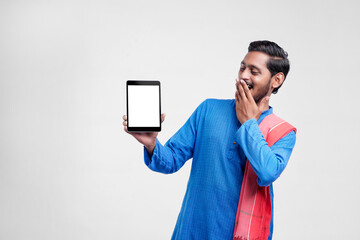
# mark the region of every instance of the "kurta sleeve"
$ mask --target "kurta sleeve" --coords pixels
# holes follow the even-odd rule
[[[257,181],[260,186],[268,186],[278,178],[285,168],[287,164],[295,144],[296,138],[295,132],[293,130],[270,147],[269,147],[261,132],[257,122],[255,119],[251,119],[242,124],[236,133],[236,138],[244,152],[251,166],[258,177]]]
[[[183,166],[185,162],[193,157],[193,153],[194,149],[197,132],[198,124],[200,120],[203,116],[203,109],[206,104],[206,100],[200,104],[181,128],[164,144],[163,146],[157,138],[156,141],[156,145],[153,152],[152,156],[150,156],[146,148],[144,146],[144,162],[151,170],[167,174],[176,172]]]

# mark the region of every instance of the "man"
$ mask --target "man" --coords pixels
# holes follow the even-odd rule
[[[145,164],[152,170],[164,173],[172,173],[178,171],[188,159],[193,158],[191,172],[182,206],[173,234],[171,239],[238,239],[252,239],[251,234],[247,231],[244,236],[237,235],[242,221],[241,214],[250,219],[246,226],[250,226],[252,221],[265,218],[266,212],[259,216],[250,212],[243,211],[239,201],[240,193],[246,200],[247,196],[242,188],[244,179],[248,179],[248,174],[245,170],[249,164],[255,173],[256,189],[269,189],[269,195],[268,202],[271,204],[268,213],[269,227],[261,220],[257,227],[261,231],[265,231],[265,237],[256,237],[262,239],[272,239],[273,223],[273,199],[272,184],[280,175],[286,166],[295,143],[295,129],[292,129],[270,147],[260,129],[262,121],[272,115],[273,109],[269,105],[270,94],[277,92],[282,85],[288,73],[290,67],[286,52],[274,42],[266,41],[256,41],[249,44],[248,52],[242,62],[236,81],[235,99],[224,100],[220,99],[207,99],[201,103],[182,127],[163,145],[157,140],[157,133],[129,133],[144,145],[144,156]],[[127,133],[125,116],[124,116],[124,129]],[[165,115],[161,114],[164,122]],[[265,204],[266,200],[259,204]]]

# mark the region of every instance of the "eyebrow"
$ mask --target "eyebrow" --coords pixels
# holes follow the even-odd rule
[[[260,72],[261,72],[260,68],[254,65],[248,65],[249,68],[254,68]],[[241,63],[241,65],[245,65],[246,67],[246,65],[243,60]]]

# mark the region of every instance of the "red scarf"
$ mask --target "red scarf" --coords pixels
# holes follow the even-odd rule
[[[267,240],[269,236],[272,209],[271,205],[270,186],[262,187],[257,184],[257,176],[247,159],[241,190],[235,222],[235,226],[234,230],[233,239],[240,240]],[[296,129],[288,123],[271,113],[262,120],[259,126],[260,130],[267,142],[269,147],[270,147],[277,141],[292,131],[296,133]]]

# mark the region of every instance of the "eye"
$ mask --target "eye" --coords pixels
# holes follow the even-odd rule
[[[242,73],[245,69],[245,67],[241,67],[240,70]]]
[[[256,71],[251,71],[251,74],[254,75],[258,75],[260,73]]]

